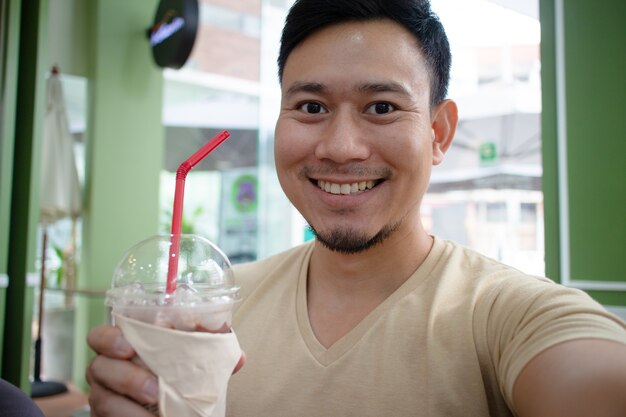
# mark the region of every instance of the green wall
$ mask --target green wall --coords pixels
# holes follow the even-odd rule
[[[0,77],[0,100],[3,104],[0,113],[0,258],[0,274],[7,278],[11,200],[15,125],[15,104],[17,89],[17,65],[20,12],[20,8],[17,0],[1,2],[2,12],[2,41]],[[6,289],[0,287],[0,358],[2,358],[3,350],[3,337],[5,325]],[[0,375],[2,375],[2,360],[0,360]]]
[[[39,198],[39,163],[43,115],[44,73],[45,49],[43,48],[46,31],[47,0],[33,1],[23,4],[19,2],[11,2],[10,7],[22,7],[21,12],[11,13],[11,24],[19,24],[19,31],[13,33],[9,43],[18,42],[17,78],[16,83],[18,93],[13,101],[8,97],[4,103],[9,107],[15,106],[14,119],[14,135],[2,139],[14,141],[10,212],[10,221],[7,254],[7,272],[9,276],[5,309],[6,325],[4,329],[2,364],[2,377],[26,390],[30,390],[29,381],[31,343],[31,327],[33,307],[33,290],[27,284],[27,275],[35,271],[35,246],[37,238],[37,230]]]
[[[158,232],[159,212],[159,176],[163,161],[164,132],[161,122],[162,94],[162,73],[153,63],[146,34],[157,5],[157,0],[130,1],[126,0],[99,0],[91,3],[88,13],[89,56],[87,65],[89,89],[86,172],[81,263],[78,274],[78,286],[80,290],[102,292],[110,286],[113,269],[126,250],[139,241]],[[90,357],[85,341],[88,330],[95,325],[105,323],[107,319],[102,295],[88,296],[79,296],[76,320],[74,378],[78,385],[84,387],[84,371]]]
[[[540,4],[542,32],[543,132],[544,156],[544,188],[546,215],[546,270],[550,277],[586,290],[599,301],[608,305],[626,306],[626,267],[623,258],[626,247],[626,217],[623,210],[626,205],[626,119],[623,112],[626,107],[626,49],[623,44],[626,37],[626,3],[622,0],[605,0],[601,6],[595,2],[542,0]],[[559,133],[565,138],[565,151],[559,152]],[[569,238],[569,246],[562,246],[563,231]],[[559,183],[566,186],[566,193],[559,193]],[[560,111],[563,116],[561,124],[558,120]],[[558,164],[565,173],[560,173]]]
[[[86,77],[88,73],[90,43],[91,41],[89,27],[90,17],[89,10],[93,1],[77,0],[48,0],[50,4],[48,18],[49,25],[47,46],[48,54],[48,69],[53,65],[57,65],[62,73]]]
[[[546,275],[556,281],[560,281],[559,249],[560,245],[559,233],[558,192],[558,161],[556,111],[556,69],[554,0],[540,0],[541,37],[541,68],[542,90],[542,120],[541,127],[543,168],[542,179],[542,185],[544,196],[544,223],[545,245],[545,267]]]

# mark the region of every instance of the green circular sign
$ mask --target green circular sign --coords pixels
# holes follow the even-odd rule
[[[256,176],[250,174],[246,174],[237,178],[234,182],[231,188],[231,201],[234,207],[238,212],[247,213],[255,211],[258,203],[258,185]]]

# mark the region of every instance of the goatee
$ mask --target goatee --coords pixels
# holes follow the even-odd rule
[[[332,230],[328,233],[322,233],[316,230],[312,226],[308,226],[322,245],[333,251],[346,254],[354,254],[363,252],[381,243],[385,240],[395,231],[399,228],[400,222],[395,224],[386,226],[373,236],[369,237],[363,233],[350,229],[336,229]]]

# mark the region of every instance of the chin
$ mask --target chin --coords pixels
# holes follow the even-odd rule
[[[310,226],[317,239],[323,246],[332,251],[345,254],[355,254],[364,252],[382,243],[398,229],[399,223],[394,225],[385,227],[378,232],[372,235],[368,235],[362,232],[355,230],[346,228],[342,229],[339,228],[328,231],[321,232]]]

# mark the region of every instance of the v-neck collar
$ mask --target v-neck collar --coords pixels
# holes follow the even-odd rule
[[[395,305],[399,300],[416,289],[424,283],[437,263],[445,245],[442,241],[435,237],[433,245],[428,255],[418,268],[402,285],[366,316],[362,321],[328,348],[324,347],[316,338],[309,320],[307,296],[307,282],[308,268],[314,245],[309,248],[302,263],[299,273],[296,295],[296,313],[297,323],[302,337],[312,356],[323,366],[329,366],[354,347],[388,309]]]

